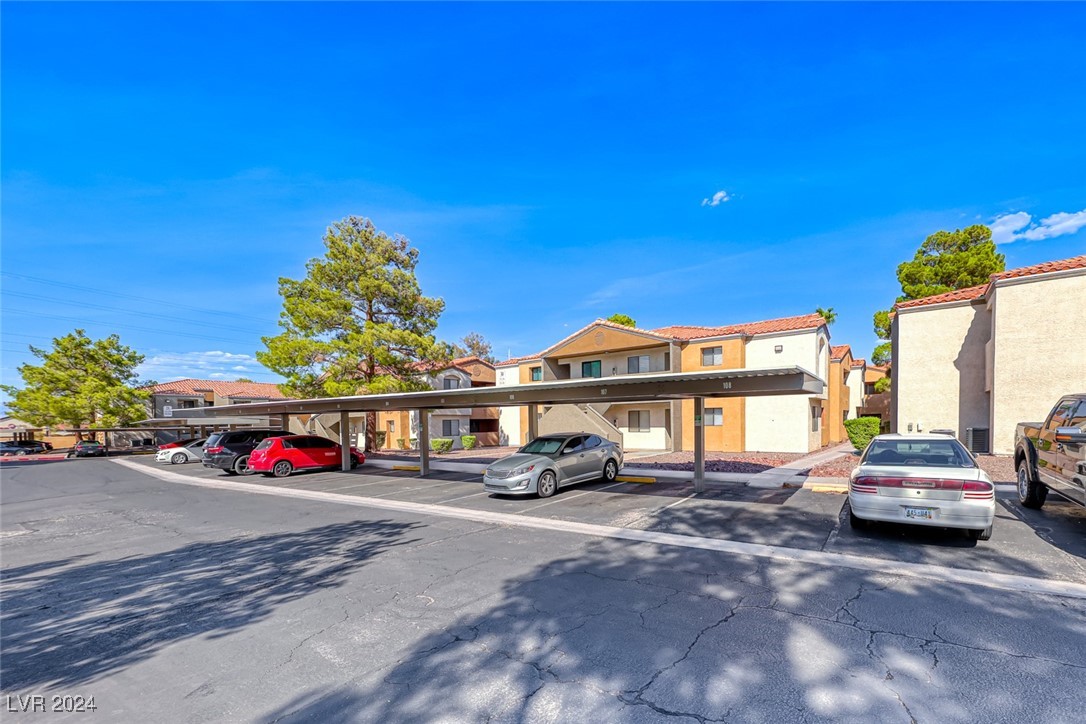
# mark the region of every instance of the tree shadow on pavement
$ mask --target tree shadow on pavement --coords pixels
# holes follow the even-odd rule
[[[427,597],[452,614],[439,629],[417,640],[409,649],[360,660],[354,681],[345,686],[313,688],[261,717],[260,721],[456,722],[595,721],[903,721],[1060,720],[1076,709],[1077,690],[1053,694],[1048,683],[1069,676],[1081,683],[1086,651],[1081,651],[1081,601],[1070,611],[1065,600],[959,585],[952,582],[884,576],[856,570],[720,554],[698,550],[604,540],[589,542],[576,556],[561,557],[501,583],[495,595],[458,598],[455,582],[427,586]],[[1035,635],[1038,621],[1053,629],[1048,636]],[[1010,671],[1007,676],[978,676],[977,671]]]
[[[201,635],[221,637],[271,615],[276,607],[319,591],[340,586],[349,574],[390,548],[416,542],[404,536],[419,525],[377,520],[327,525],[306,530],[191,544],[170,551],[50,569],[39,564],[4,570],[3,610],[0,614],[0,644],[3,650],[0,673],[6,691],[51,685],[64,686],[84,683],[152,656],[167,644]]]

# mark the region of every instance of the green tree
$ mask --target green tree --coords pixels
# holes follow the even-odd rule
[[[913,259],[901,263],[897,268],[897,276],[902,292],[897,301],[911,300],[980,285],[986,283],[991,275],[1005,270],[1005,257],[998,252],[989,227],[977,224],[950,232],[942,230],[928,236],[915,253]],[[874,314],[873,323],[876,335],[882,340],[890,340],[890,310],[880,310]],[[871,358],[877,364],[888,364],[890,360],[890,346],[888,342],[876,346]]]
[[[457,343],[452,345],[452,351],[457,357],[476,356],[493,364],[498,360],[493,356],[491,344],[478,332],[469,332]]]
[[[819,307],[814,311],[818,314],[823,317],[827,325],[832,325],[836,320],[837,314],[832,307],[824,309],[824,308]]]
[[[252,379],[243,377],[240,377],[235,380],[235,382],[240,383],[252,383],[253,381]]]
[[[11,413],[36,426],[53,426],[64,424],[76,427],[99,426],[123,426],[148,417],[145,402],[150,397],[150,391],[137,389],[137,375],[135,369],[144,359],[143,355],[122,344],[117,334],[98,340],[91,340],[82,329],[76,329],[73,333],[53,339],[52,350],[29,346],[31,353],[40,360],[40,364],[23,364],[17,369],[24,383],[23,388],[5,385],[0,387],[10,399],[6,404]]]
[[[614,323],[632,328],[636,328],[636,321],[631,317],[625,314],[620,313],[616,313],[609,316],[606,320]]]
[[[891,342],[887,341],[879,344],[874,349],[871,358],[872,363],[879,366],[885,366],[890,364],[892,360]]]
[[[449,361],[450,345],[436,341],[433,333],[445,305],[442,299],[423,296],[415,273],[419,253],[406,238],[378,231],[369,219],[351,216],[329,226],[323,238],[325,256],[309,260],[305,279],[279,278],[279,292],[284,301],[279,324],[283,331],[278,336],[262,338],[267,350],[257,352],[258,361],[285,378],[280,391],[291,397],[319,397],[424,390],[426,385],[416,377],[415,363],[440,364]],[[376,438],[376,414],[367,415],[367,448],[373,449]]]
[[[891,377],[884,377],[877,380],[874,384],[874,389],[876,393],[880,393],[889,392],[891,387]]]

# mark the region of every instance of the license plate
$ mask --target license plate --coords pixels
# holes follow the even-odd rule
[[[905,517],[912,519],[922,519],[931,520],[933,516],[933,510],[929,508],[915,508],[907,507],[905,510]]]

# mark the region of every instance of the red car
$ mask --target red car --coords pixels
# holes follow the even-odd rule
[[[267,476],[284,477],[289,476],[294,470],[320,468],[338,468],[341,463],[341,449],[340,445],[326,438],[306,435],[292,435],[266,438],[251,453],[248,462],[248,469],[253,472],[259,472]],[[366,461],[362,452],[352,447],[350,451],[352,469]]]

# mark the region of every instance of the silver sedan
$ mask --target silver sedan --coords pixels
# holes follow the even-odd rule
[[[203,446],[207,439],[198,439],[186,445],[172,448],[163,449],[158,451],[155,458],[156,462],[168,462],[172,464],[180,464],[192,462],[199,462],[201,459]]]
[[[547,435],[534,439],[514,454],[490,464],[484,474],[484,489],[492,493],[519,495],[537,494],[544,498],[554,495],[559,487],[590,480],[614,481],[622,465],[623,455],[619,445],[591,433],[580,432]]]
[[[954,438],[940,434],[914,435],[891,434],[876,436],[867,447],[859,464],[852,472],[849,483],[850,524],[853,528],[865,528],[872,520],[963,529],[975,540],[987,540],[991,537],[995,511],[995,487],[984,471],[980,469],[972,455]]]

